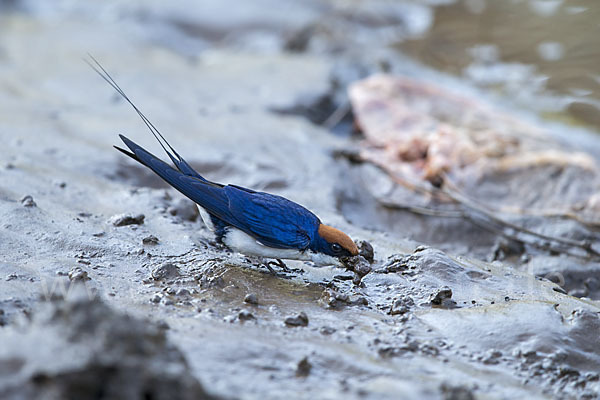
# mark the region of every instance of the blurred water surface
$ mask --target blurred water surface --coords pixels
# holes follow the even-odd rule
[[[421,35],[397,44],[400,50],[433,67],[463,77],[481,87],[488,88],[515,101],[517,105],[533,109],[548,117],[565,121],[572,124],[583,124],[600,131],[600,2],[589,0],[459,0],[455,1],[423,1],[433,6],[433,15],[431,27]]]
[[[573,125],[583,125],[600,132],[600,2],[591,0],[305,0],[301,2],[261,0],[246,1],[224,0],[205,0],[197,4],[192,1],[169,2],[132,0],[128,2],[109,0],[101,3],[64,0],[49,2],[37,0],[0,0],[0,14],[12,9],[24,10],[42,18],[54,18],[68,14],[107,22],[122,21],[126,26],[144,25],[143,30],[155,41],[184,54],[195,55],[210,46],[237,43],[237,47],[258,51],[279,51],[293,33],[318,24],[320,28],[312,31],[312,49],[330,54],[336,49],[330,43],[359,47],[364,58],[368,59],[374,48],[391,46],[427,65],[462,78],[466,81],[496,93],[518,106]],[[336,30],[340,35],[327,38],[329,45],[318,44],[314,34],[319,31],[327,36]]]

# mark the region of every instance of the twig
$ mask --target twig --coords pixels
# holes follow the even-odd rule
[[[577,257],[583,256],[568,250],[571,248],[577,248],[582,250],[590,257],[600,257],[600,253],[594,249],[589,241],[579,241],[547,235],[533,231],[505,220],[495,215],[493,210],[489,209],[464,195],[455,187],[447,176],[444,176],[444,188],[427,187],[421,184],[410,181],[390,174],[392,180],[417,192],[424,193],[439,198],[444,198],[462,206],[465,210],[443,210],[412,206],[397,205],[390,202],[380,201],[382,205],[388,208],[404,209],[411,212],[426,215],[466,219],[478,226],[503,236],[543,250],[557,252]],[[506,229],[511,229],[514,233],[507,232]],[[541,244],[535,239],[545,241]]]
[[[349,113],[351,109],[350,102],[347,99],[336,108],[336,110],[321,124],[326,128],[330,130],[337,126],[344,117]]]

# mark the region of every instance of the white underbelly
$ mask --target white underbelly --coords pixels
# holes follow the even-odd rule
[[[211,231],[215,231],[215,228],[210,215],[204,208],[198,205],[197,205],[199,212],[200,215],[203,221],[207,228]]]
[[[262,244],[253,237],[234,227],[229,227],[222,240],[229,248],[242,254],[267,258],[308,261],[312,261],[318,266],[333,265],[342,266],[339,260],[328,255],[315,253],[310,251],[301,251],[293,249],[280,249],[268,247]],[[216,231],[210,215],[203,207],[198,206],[200,215],[204,223],[210,231]]]
[[[312,260],[308,253],[293,249],[278,249],[265,246],[249,235],[238,229],[230,226],[223,238],[223,243],[233,250],[246,255],[256,256],[277,259]]]

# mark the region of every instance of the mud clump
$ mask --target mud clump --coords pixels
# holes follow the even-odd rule
[[[256,318],[253,314],[248,311],[244,310],[241,310],[238,315],[238,319],[243,322],[246,321],[255,320]]]
[[[153,280],[162,280],[170,278],[174,278],[180,275],[179,269],[175,264],[171,263],[166,263],[158,267],[153,270],[151,275]]]
[[[142,244],[147,245],[157,245],[159,244],[159,240],[156,236],[152,235],[147,236],[142,239]]]
[[[345,265],[347,270],[354,272],[353,283],[356,285],[360,285],[363,278],[365,276],[372,271],[371,265],[374,260],[374,251],[372,245],[366,241],[357,241],[356,244],[359,249],[359,254],[356,256],[350,257],[344,260]]]
[[[258,299],[256,295],[257,294],[250,293],[245,296],[244,301],[245,303],[254,305],[258,305]]]
[[[312,368],[312,364],[309,362],[308,357],[304,357],[301,361],[298,362],[296,370],[296,376],[299,377],[307,377],[310,373]]]
[[[357,245],[359,249],[359,255],[365,258],[369,263],[373,263],[374,261],[374,250],[372,246],[369,242],[362,240],[357,242]]]
[[[369,273],[370,273],[372,269],[370,263],[363,256],[359,255],[358,256],[352,257],[345,261],[346,268],[349,270],[354,272],[353,284],[359,285],[364,277]]]
[[[91,279],[88,275],[87,271],[84,270],[80,267],[76,267],[72,269],[71,269],[68,274],[69,280],[73,282],[78,281],[83,282]]]
[[[319,301],[329,308],[338,309],[344,306],[353,306],[368,305],[368,300],[363,296],[351,296],[345,293],[340,293],[336,291],[331,289],[326,289],[323,293]]]
[[[37,205],[32,196],[30,195],[25,195],[21,200],[21,204],[25,207],[36,207]]]
[[[325,336],[327,336],[331,335],[337,331],[335,328],[327,326],[324,326],[319,329],[319,333]]]
[[[128,214],[119,214],[121,215],[116,215],[110,218],[109,222],[114,226],[118,227],[130,225],[140,225],[144,223],[145,215],[143,214],[134,215]]]
[[[409,312],[411,308],[415,306],[414,300],[410,297],[402,297],[396,298],[393,302],[389,312],[390,315],[401,315]]]
[[[434,305],[438,306],[442,306],[446,304],[451,301],[452,294],[452,290],[448,287],[444,286],[431,296],[431,304]]]
[[[284,321],[284,322],[286,326],[295,327],[304,327],[308,326],[309,320],[306,314],[307,313],[302,312],[297,315],[298,316],[291,317],[287,317]]]
[[[420,257],[416,254],[418,249],[416,249],[415,254],[407,255],[401,255],[397,254],[390,256],[382,268],[379,269],[378,272],[387,274],[388,273],[399,273],[403,275],[414,275],[418,273],[421,269],[422,264],[418,261]]]
[[[10,376],[0,381],[0,397],[7,399],[34,398],[60,398],[87,399],[110,398],[195,399],[212,399],[192,374],[181,352],[167,341],[164,331],[154,324],[117,313],[98,300],[91,300],[85,294],[72,301],[57,300],[42,305],[24,332],[18,334],[7,329],[0,333],[0,341],[5,345],[0,352],[0,365],[8,365],[12,367],[4,371]]]

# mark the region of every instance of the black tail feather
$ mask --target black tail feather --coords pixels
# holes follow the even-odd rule
[[[168,183],[183,194],[204,208],[211,214],[231,224],[235,221],[229,210],[229,202],[222,185],[184,174],[180,171],[172,167],[123,135],[119,135],[131,152],[114,146],[120,151],[154,171],[159,176]]]
[[[139,109],[125,93],[103,66],[90,54],[88,55],[92,62],[84,58],[84,60],[91,68],[129,103],[139,116],[167,154],[171,160],[180,171],[186,175],[195,177],[202,180],[206,180],[202,176],[195,171],[174,149],[155,126]],[[117,147],[118,150],[133,158],[131,154]]]
[[[113,147],[122,153],[128,156],[136,161],[141,163],[143,164],[142,162],[135,154],[128,151],[115,145]]]

